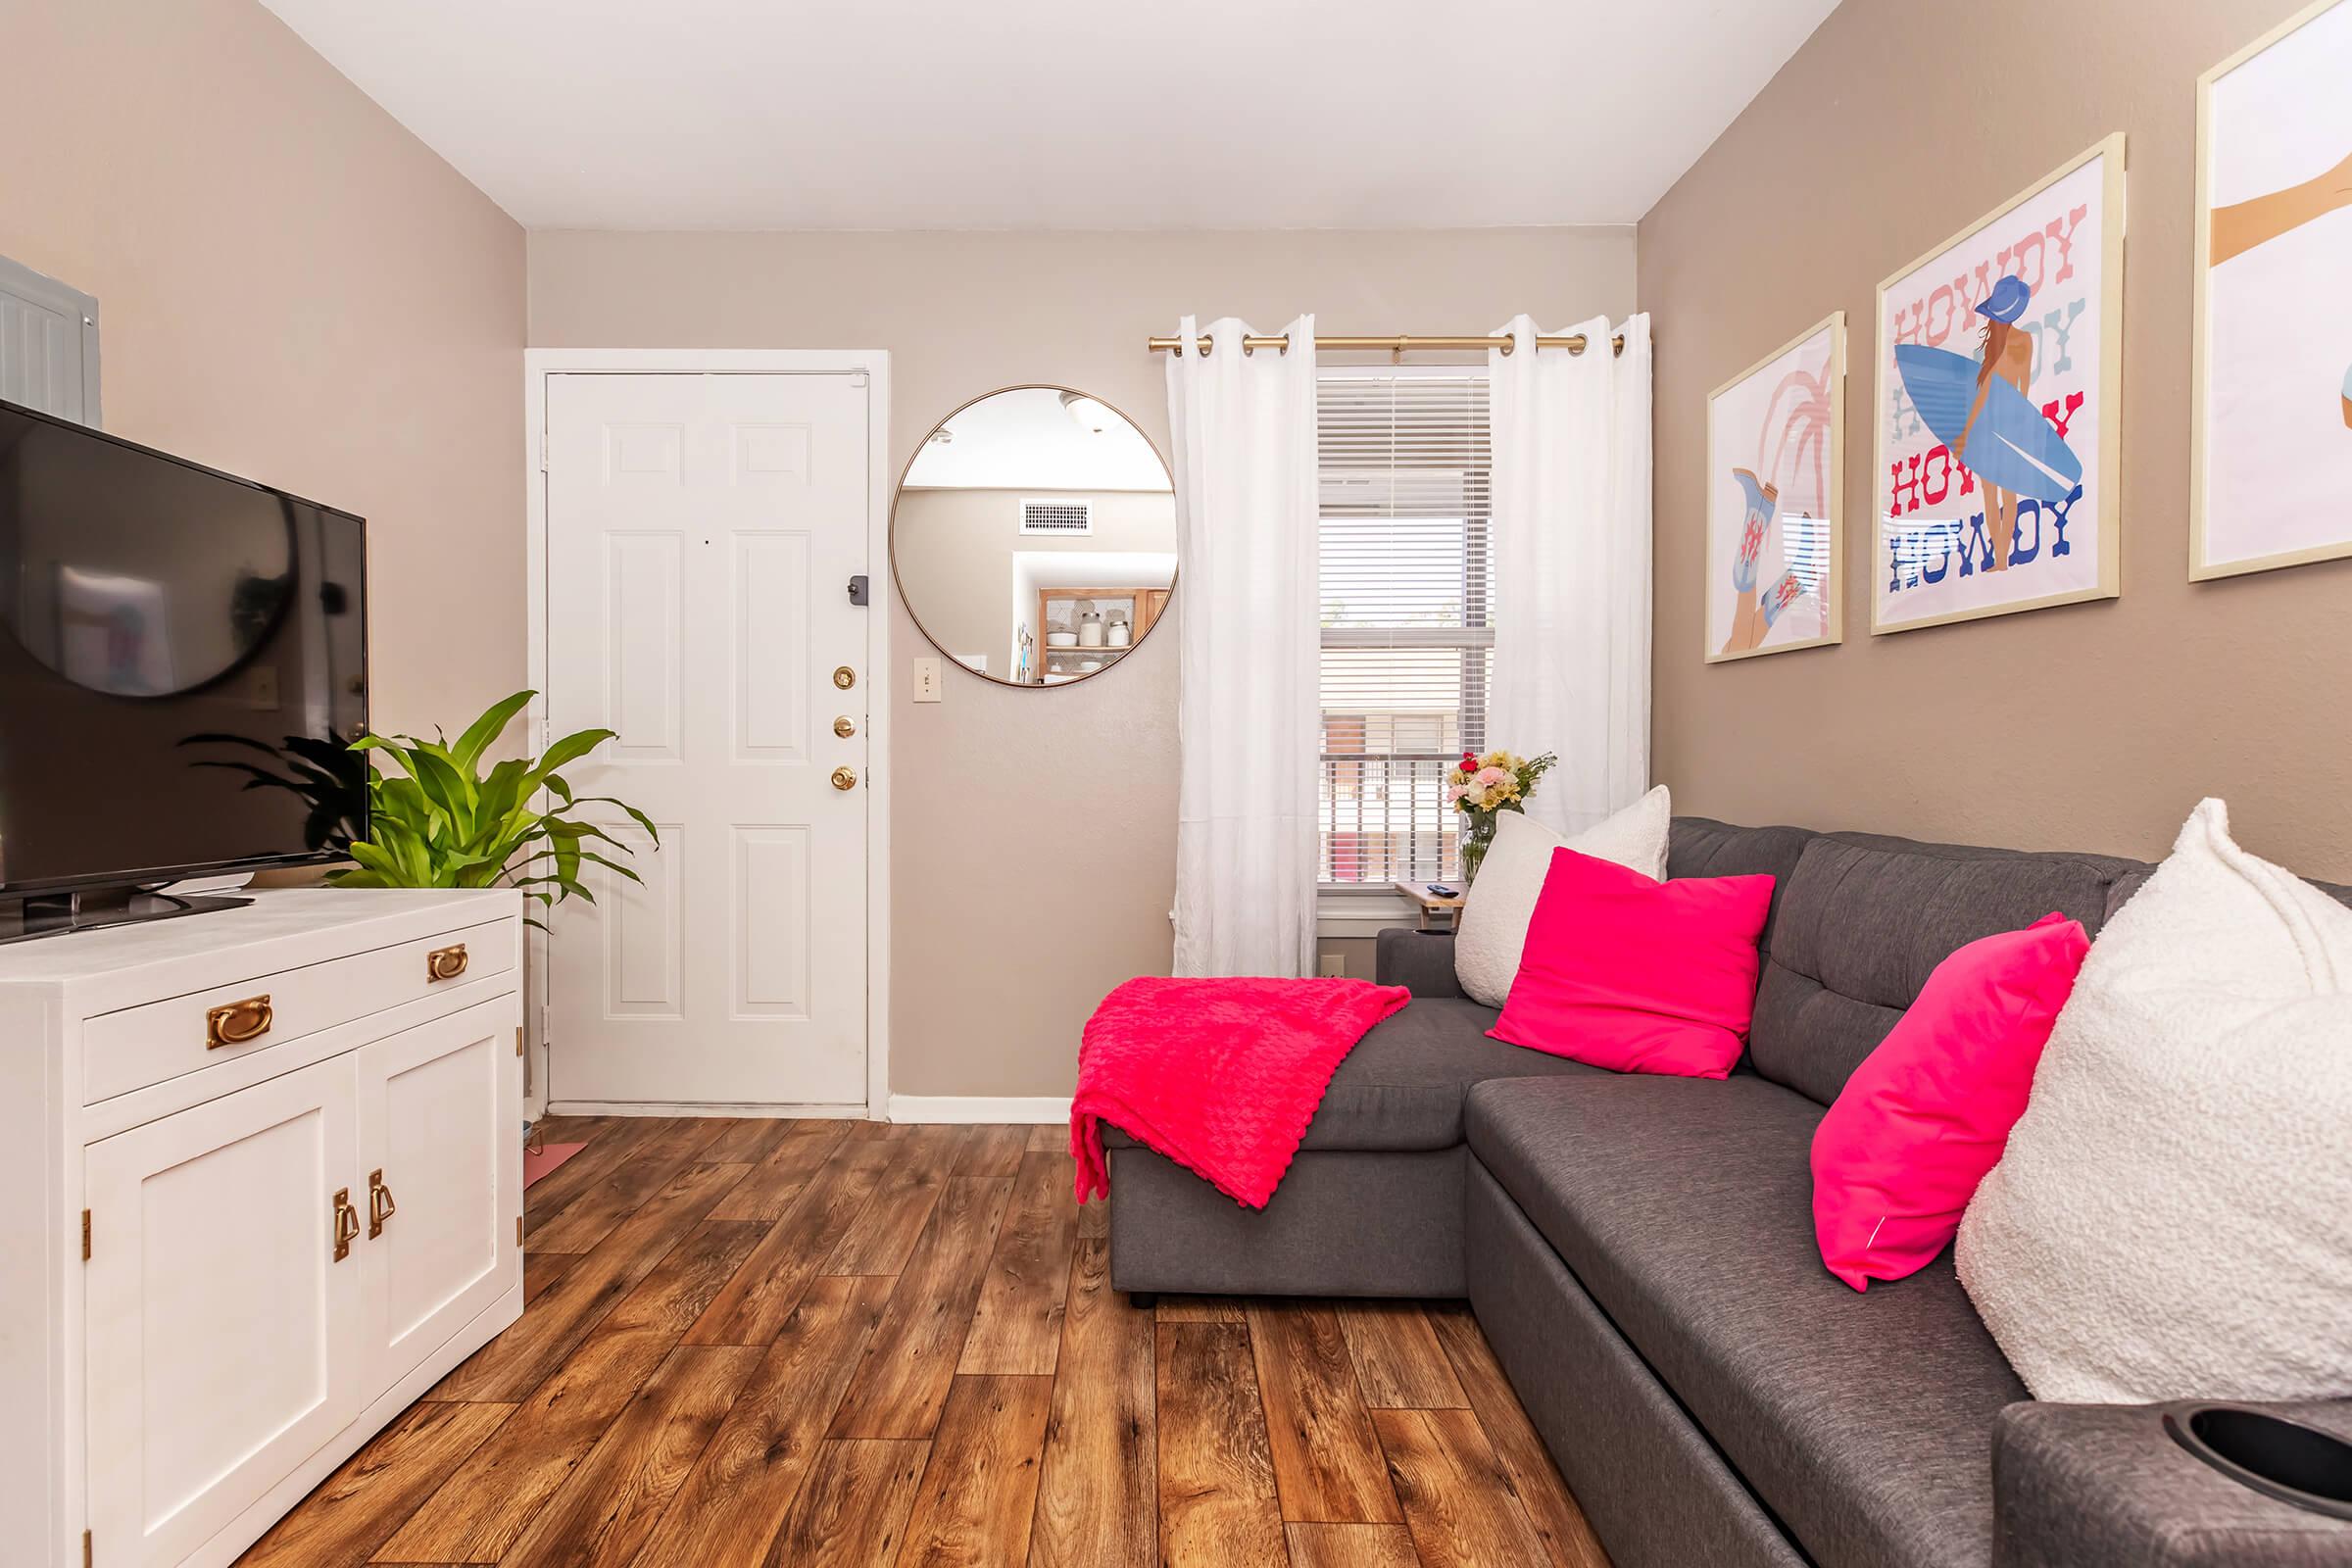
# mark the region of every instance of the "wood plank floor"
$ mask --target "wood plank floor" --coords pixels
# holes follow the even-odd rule
[[[1064,1129],[570,1117],[548,1123],[548,1137],[590,1146],[526,1195],[525,1315],[385,1429],[240,1559],[252,1568],[476,1564],[622,1568],[1606,1568],[1606,1560],[1467,1311],[1458,1304],[1165,1298],[1146,1311],[1109,1289],[1102,1207],[1076,1208]]]

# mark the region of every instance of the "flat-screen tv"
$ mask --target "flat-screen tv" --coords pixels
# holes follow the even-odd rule
[[[207,873],[332,860],[367,830],[366,770],[348,745],[368,724],[365,523],[359,516],[0,401],[0,939],[33,931],[44,912],[123,905],[131,892]]]

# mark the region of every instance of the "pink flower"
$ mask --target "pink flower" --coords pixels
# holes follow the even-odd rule
[[[1499,767],[1481,767],[1470,782],[1483,788],[1489,788],[1513,782],[1513,775],[1508,771]]]
[[[1445,800],[1446,805],[1450,807],[1456,804],[1465,791],[1464,785],[1448,783],[1445,790]]]

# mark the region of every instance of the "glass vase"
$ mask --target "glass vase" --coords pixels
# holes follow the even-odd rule
[[[1471,810],[1462,812],[1464,826],[1460,835],[1458,850],[1461,882],[1465,889],[1473,882],[1494,836],[1496,825],[1496,812]]]

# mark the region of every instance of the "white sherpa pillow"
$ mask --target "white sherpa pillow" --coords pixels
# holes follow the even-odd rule
[[[2041,1056],[2027,1109],[1966,1211],[1956,1244],[1959,1275],[1986,1325],[2028,1387],[2045,1400],[2140,1402],[2184,1397],[2278,1399],[2352,1393],[2352,910],[2230,841],[2224,804],[2208,799],[2191,815],[2169,858],[2097,937]]]
[[[1458,980],[1466,995],[1490,1006],[1502,1006],[1517,973],[1526,937],[1555,848],[1566,847],[1663,880],[1672,811],[1668,789],[1661,784],[1613,815],[1574,836],[1563,838],[1519,812],[1501,812],[1493,842],[1459,912],[1454,954]]]

